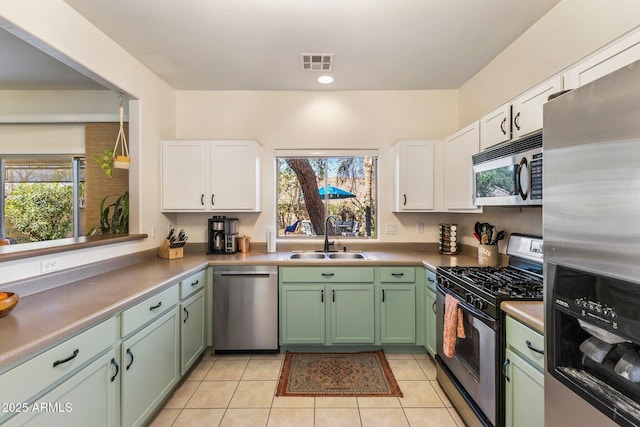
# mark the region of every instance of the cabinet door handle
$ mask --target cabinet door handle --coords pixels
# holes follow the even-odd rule
[[[112,358],[110,363],[114,366],[115,370],[115,371],[114,375],[110,378],[110,382],[114,382],[114,381],[117,376],[119,372],[119,366],[115,359],[116,358]]]
[[[406,206],[407,204],[407,197],[405,193],[403,196],[404,200],[403,205]]]
[[[201,205],[204,206],[204,194],[201,194]]]
[[[526,340],[526,344],[527,348],[539,354],[544,355],[544,350],[536,349],[538,348],[533,347],[530,341],[528,340]]]
[[[392,276],[398,278],[403,277],[404,275],[404,273],[391,273]]]
[[[128,365],[126,366],[126,370],[129,370],[132,365],[134,361],[134,356],[130,349],[127,349],[126,352],[129,357],[130,357],[130,361]]]
[[[323,304],[324,300],[324,290],[321,290],[321,301]]]
[[[153,306],[152,305],[149,309],[150,311],[160,308],[162,304],[162,301],[159,301],[157,305]]]
[[[507,119],[506,116],[501,123],[500,128],[503,134],[506,135],[506,131],[505,127]]]
[[[510,379],[507,372],[508,365],[510,364],[510,360],[508,359],[507,358],[503,364],[503,374],[507,382],[510,382]]]
[[[197,281],[191,283],[192,288],[193,287],[199,284],[199,280],[195,280]]]
[[[71,356],[68,357],[64,359],[53,362],[53,367],[55,367],[61,364],[63,364],[72,360],[79,354],[79,349],[76,349]]]
[[[332,290],[332,302],[335,302],[335,290]]]
[[[184,308],[183,308],[185,315],[185,319],[184,317],[183,323],[186,323],[188,319],[189,315],[189,313],[186,307]]]
[[[328,278],[333,277],[334,275],[334,273],[322,273],[322,276]]]
[[[519,130],[520,130],[519,120],[520,114],[520,112],[518,112],[514,118],[514,124],[518,131]]]
[[[436,303],[435,301],[432,305],[432,309],[434,313],[437,313],[436,308]]]
[[[385,291],[383,288],[382,293],[382,302],[385,302]]]

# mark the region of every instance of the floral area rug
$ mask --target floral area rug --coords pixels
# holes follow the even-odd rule
[[[351,353],[286,353],[276,393],[277,396],[388,396],[402,397],[403,395],[394,377],[383,350]]]

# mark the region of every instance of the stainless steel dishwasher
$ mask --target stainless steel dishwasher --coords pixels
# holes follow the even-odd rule
[[[213,349],[217,353],[264,352],[278,352],[278,279],[277,266],[262,267],[258,266],[226,266],[213,268]]]

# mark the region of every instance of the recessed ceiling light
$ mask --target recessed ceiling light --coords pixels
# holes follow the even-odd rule
[[[328,75],[325,75],[318,77],[318,82],[322,84],[329,84],[333,82],[334,80],[334,78],[332,76]]]

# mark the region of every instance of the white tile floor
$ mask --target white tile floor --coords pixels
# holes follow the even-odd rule
[[[464,427],[463,423],[435,380],[435,364],[427,354],[385,354],[404,395],[404,398],[386,397],[275,397],[275,391],[284,355],[244,355],[222,356],[212,355],[209,350],[187,378],[178,388],[150,425],[154,427],[217,426],[265,426],[270,427],[291,426],[300,427],[405,426]]]

